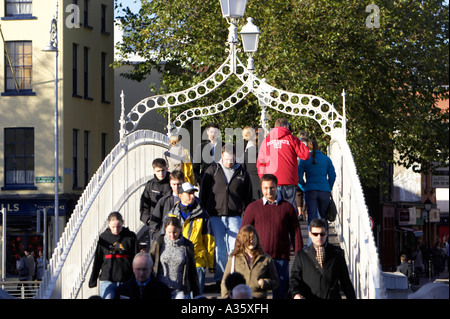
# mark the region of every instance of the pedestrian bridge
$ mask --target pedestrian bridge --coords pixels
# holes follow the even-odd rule
[[[139,130],[126,135],[115,147],[107,157],[92,178],[78,202],[50,260],[42,282],[36,295],[36,299],[86,299],[93,295],[99,294],[98,289],[89,289],[88,284],[98,237],[106,228],[106,218],[111,211],[119,211],[123,214],[126,226],[139,235],[143,232],[144,224],[140,221],[139,210],[140,196],[147,181],[153,177],[152,162],[154,158],[161,157],[169,147],[169,141],[166,135],[148,130]],[[358,299],[376,299],[385,298],[386,294],[377,251],[362,190],[350,149],[341,130],[333,130],[331,136],[329,154],[335,166],[337,177],[332,194],[339,212],[334,225],[342,247],[346,254],[350,274]]]

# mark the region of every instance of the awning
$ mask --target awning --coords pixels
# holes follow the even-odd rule
[[[421,230],[417,230],[410,228],[402,227],[399,229],[406,231],[411,232],[413,233],[415,237],[422,237],[423,235],[423,231]]]

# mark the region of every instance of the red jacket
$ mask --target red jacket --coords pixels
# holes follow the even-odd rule
[[[297,137],[293,136],[289,130],[283,127],[277,127],[272,129],[268,136],[263,141],[261,145],[257,160],[257,170],[260,178],[265,174],[273,174],[277,177],[279,186],[284,185],[298,185],[298,164],[297,157],[303,160],[309,159],[310,155],[310,151]]]

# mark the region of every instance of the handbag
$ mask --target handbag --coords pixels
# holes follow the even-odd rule
[[[195,182],[193,171],[193,166],[187,149],[185,149],[185,158],[183,162],[183,170],[185,177],[185,181],[190,183],[194,186]]]
[[[327,215],[326,217],[329,222],[331,222],[335,221],[337,213],[337,209],[334,201],[331,195],[330,196],[330,200],[329,205],[327,209]]]

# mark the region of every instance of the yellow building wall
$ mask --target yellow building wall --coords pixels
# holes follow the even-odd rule
[[[73,129],[79,129],[79,186],[84,187],[85,182],[83,176],[84,166],[83,139],[84,131],[90,131],[89,160],[89,175],[92,176],[101,163],[101,133],[107,133],[106,155],[113,146],[114,125],[113,72],[111,67],[107,68],[106,76],[107,82],[106,91],[108,103],[102,103],[101,98],[101,52],[106,52],[109,66],[113,61],[113,20],[114,0],[89,0],[89,25],[93,28],[87,28],[82,25],[80,28],[67,27],[66,20],[74,11],[66,11],[69,5],[73,4],[73,0],[59,0],[58,28],[59,55],[58,59],[59,151],[59,175],[64,179],[60,187],[60,193],[72,193],[81,194],[82,189],[72,190],[73,178],[71,171],[73,164],[73,153],[72,149]],[[20,20],[1,19],[0,23],[5,41],[32,41],[33,81],[32,87],[35,96],[0,96],[0,187],[4,187],[4,127],[34,127],[35,137],[35,177],[54,176],[54,114],[55,102],[54,75],[54,54],[41,51],[50,39],[50,29],[51,21],[56,11],[56,0],[34,0],[33,4],[32,19]],[[78,66],[79,92],[83,95],[83,47],[89,47],[89,95],[92,100],[72,96],[72,48],[74,42],[79,44]],[[53,194],[55,185],[51,183],[34,183],[38,190],[0,190],[0,196],[28,194]],[[106,31],[111,34],[101,34],[101,4],[106,5],[107,11]],[[5,62],[3,57],[0,61],[0,92],[5,92]],[[79,0],[80,20],[83,25],[83,12],[84,0]],[[5,1],[0,1],[0,17],[5,17]],[[0,40],[0,50],[4,53],[4,43]]]

